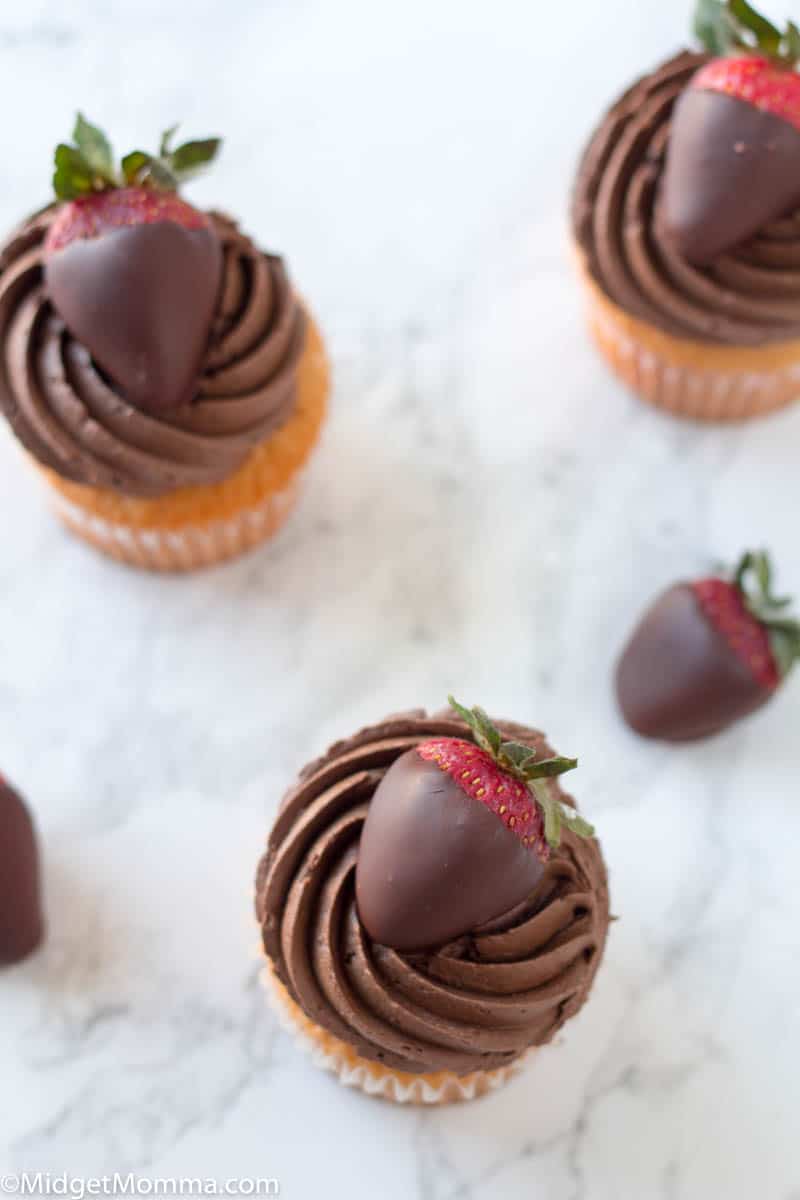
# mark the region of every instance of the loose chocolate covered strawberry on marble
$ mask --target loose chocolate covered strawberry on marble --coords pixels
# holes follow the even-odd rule
[[[467,710],[450,698],[450,705],[466,724],[472,739],[446,737],[424,742],[394,761],[374,793],[362,834],[356,876],[356,893],[361,920],[374,941],[401,951],[445,942],[503,915],[526,899],[541,877],[552,847],[560,845],[562,826],[583,837],[593,837],[594,829],[556,795],[548,781],[576,767],[576,760],[558,757],[540,758],[531,747],[505,739],[480,707]]]
[[[790,21],[784,33],[743,0],[700,0],[695,31],[714,57],[695,76],[675,107],[660,201],[659,223],[664,234],[688,261],[701,267],[759,233],[769,222],[794,212],[800,202],[800,28]]]
[[[40,873],[38,849],[32,820],[22,799],[0,775],[0,966],[17,963],[32,953],[40,945],[43,935],[43,921],[40,892]]]
[[[616,684],[619,705],[628,724],[643,736],[672,741],[692,740],[716,734],[761,706],[772,697],[800,655],[800,624],[786,614],[790,601],[773,595],[771,565],[766,552],[745,553],[731,579],[716,577],[675,585],[662,595],[646,613],[623,652],[617,669]]]
[[[173,129],[164,134],[158,156],[135,150],[123,158],[118,172],[106,137],[79,114],[74,131],[74,145],[59,144],[55,152],[54,190],[62,205],[47,237],[45,274],[48,294],[62,321],[137,408],[156,412],[173,408],[192,399],[209,334],[222,273],[222,250],[209,218],[177,196],[178,184],[215,158],[220,140],[191,141],[172,149]]]

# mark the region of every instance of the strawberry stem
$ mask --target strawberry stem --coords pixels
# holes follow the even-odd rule
[[[800,658],[800,622],[786,612],[793,602],[791,597],[777,596],[773,590],[773,570],[770,558],[766,551],[746,551],[740,560],[733,575],[733,582],[740,593],[746,608],[754,618],[766,628],[773,654],[781,676],[785,677]]]
[[[800,29],[795,22],[789,20],[786,30],[782,31],[753,7],[747,0],[698,0],[694,21],[695,34],[706,49],[715,56],[725,56],[736,53],[755,53],[765,56],[790,69],[794,69],[800,61]]]
[[[577,768],[578,760],[555,756],[545,759],[539,759],[535,750],[521,743],[503,740],[502,735],[482,708],[475,706],[469,710],[449,695],[448,704],[467,726],[476,744],[492,758],[502,770],[526,785],[542,813],[546,840],[552,848],[560,846],[562,825],[583,839],[595,837],[595,829],[571,808],[552,795],[545,781]]]
[[[173,149],[172,142],[178,127],[174,125],[162,135],[159,152],[156,156],[137,149],[123,157],[118,170],[114,160],[111,144],[104,133],[79,113],[73,131],[73,144],[62,143],[57,146],[54,158],[53,188],[59,200],[68,201],[93,192],[125,187],[149,187],[172,191],[211,163],[219,151],[221,140],[217,138],[186,142]]]

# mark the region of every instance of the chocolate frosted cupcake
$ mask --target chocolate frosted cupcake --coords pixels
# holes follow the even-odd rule
[[[195,210],[177,195],[178,182],[214,157],[218,141],[189,142],[173,150],[167,134],[158,157],[136,152],[125,157],[118,174],[104,135],[79,117],[72,146],[58,146],[54,184],[59,202],[28,219],[7,239],[0,252],[0,409],[49,484],[58,512],[73,530],[115,558],[152,569],[184,570],[222,560],[251,547],[277,530],[292,505],[302,468],[319,436],[328,393],[328,370],[321,338],[294,292],[282,260],[258,249],[227,216]]]
[[[708,52],[683,52],[637,82],[610,110],[591,140],[580,167],[573,200],[572,227],[587,296],[590,327],[601,350],[617,374],[643,398],[678,415],[707,420],[739,419],[763,414],[791,402],[800,392],[800,77],[795,68],[800,48],[794,25],[784,34],[743,5],[702,2],[696,29]]]
[[[505,1083],[532,1048],[547,1044],[585,1002],[603,954],[609,920],[606,870],[597,841],[555,779],[576,762],[553,757],[541,733],[505,722],[495,727],[480,709],[468,711],[452,703],[454,711],[430,717],[420,711],[393,717],[338,744],[306,768],[284,800],[257,873],[256,908],[268,964],[268,979],[278,1010],[321,1065],[336,1073],[342,1082],[396,1102],[441,1103],[474,1098]]]

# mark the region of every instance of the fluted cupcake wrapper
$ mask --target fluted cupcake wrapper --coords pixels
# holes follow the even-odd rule
[[[756,348],[738,348],[691,342],[669,336],[623,312],[604,295],[581,266],[591,334],[603,356],[617,376],[641,399],[678,417],[707,422],[736,422],[761,417],[787,406],[800,398],[800,341]]]
[[[278,532],[294,507],[300,488],[300,479],[296,478],[282,490],[271,494],[262,502],[225,518],[177,529],[144,529],[99,517],[81,508],[62,495],[53,492],[52,503],[57,514],[72,531],[102,552],[122,563],[147,570],[165,572],[186,572],[214,565],[236,557],[254,548]]]
[[[396,1103],[418,1106],[438,1106],[469,1101],[499,1089],[519,1072],[523,1065],[535,1052],[531,1049],[507,1066],[487,1071],[475,1071],[465,1076],[446,1071],[415,1075],[398,1071],[359,1056],[354,1048],[324,1030],[305,1015],[276,976],[268,962],[262,972],[262,981],[270,1001],[281,1025],[310,1056],[315,1065],[334,1074],[343,1085],[357,1089],[370,1096]]]
[[[220,563],[246,552],[277,533],[293,508],[309,459],[319,439],[326,415],[331,375],[322,339],[314,321],[309,321],[307,345],[298,365],[297,396],[294,410],[287,422],[257,446],[234,474],[215,485],[189,487],[155,498],[138,498],[73,483],[34,461],[34,466],[45,480],[55,511],[72,531],[102,552],[125,564],[152,571],[186,572]]]

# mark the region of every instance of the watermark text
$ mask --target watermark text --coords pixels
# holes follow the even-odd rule
[[[207,1177],[152,1177],[120,1172],[94,1177],[83,1177],[64,1172],[60,1173],[40,1171],[0,1176],[0,1193],[7,1197],[64,1197],[70,1200],[84,1200],[88,1197],[217,1197],[260,1198],[278,1197],[280,1193],[279,1181],[274,1178],[241,1177],[222,1179]]]

